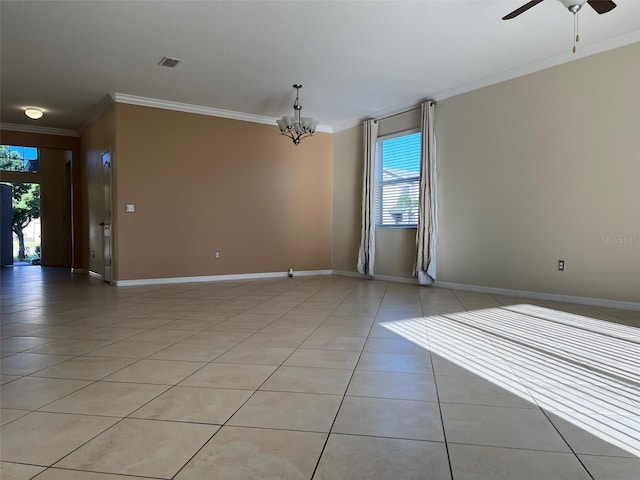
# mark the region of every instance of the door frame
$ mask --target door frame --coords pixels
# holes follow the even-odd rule
[[[103,281],[109,284],[113,283],[114,260],[113,235],[113,157],[110,147],[100,153],[100,161],[102,176],[102,219],[101,223],[102,229],[102,252],[104,269],[103,274]]]

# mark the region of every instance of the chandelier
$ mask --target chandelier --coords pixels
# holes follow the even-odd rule
[[[309,117],[302,117],[301,114],[302,106],[299,100],[299,90],[303,86],[300,84],[294,84],[293,86],[296,90],[296,98],[293,106],[294,110],[294,114],[289,116],[284,116],[280,119],[276,120],[281,134],[290,138],[296,146],[300,143],[301,139],[310,136],[312,136],[319,122]]]

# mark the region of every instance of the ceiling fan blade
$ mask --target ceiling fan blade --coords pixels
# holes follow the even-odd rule
[[[613,9],[617,6],[613,1],[609,0],[588,0],[587,3],[599,14],[607,13]]]
[[[502,20],[508,20],[513,18],[523,13],[533,7],[539,3],[540,3],[544,0],[532,0],[517,9],[502,18]]]

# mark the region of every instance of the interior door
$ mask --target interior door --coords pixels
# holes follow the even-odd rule
[[[107,283],[112,284],[112,193],[112,183],[111,164],[110,151],[105,151],[101,156],[103,175],[103,220],[101,224],[103,228],[103,245],[104,267],[104,273],[103,280]]]

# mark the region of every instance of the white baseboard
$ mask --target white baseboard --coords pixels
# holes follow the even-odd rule
[[[383,275],[375,275],[372,277],[357,272],[343,271],[333,270],[333,275],[352,277],[364,279],[376,280],[381,281],[388,281],[398,283],[414,284],[418,284],[417,278],[411,277],[403,277]]]
[[[103,280],[103,275],[99,273],[89,270],[88,273],[89,276],[102,280]]]
[[[640,303],[605,299],[538,292],[527,291],[490,287],[442,282],[436,281],[434,287],[468,291],[480,293],[508,296],[569,303],[600,307],[628,310],[640,311]]]
[[[374,280],[388,281],[398,283],[411,284],[415,285],[419,285],[418,279],[414,277],[401,277],[395,276],[379,275],[375,275]]]
[[[83,274],[88,272],[85,269],[81,268],[73,268],[72,266],[71,270],[72,274]]]
[[[126,286],[163,285],[171,284],[194,283],[209,282],[230,281],[258,279],[279,278],[287,277],[289,272],[266,272],[242,274],[233,274],[205,276],[180,277],[122,280],[114,281],[114,284],[119,287]],[[330,275],[334,272],[331,270],[311,270],[309,271],[294,271],[293,276],[298,277]]]
[[[468,291],[481,293],[526,298],[577,304],[592,306],[636,311],[640,311],[640,303],[588,297],[574,296],[541,292],[526,291],[493,287],[452,283],[436,281],[431,287]],[[400,277],[381,275],[375,275],[373,280],[389,281],[393,282],[420,285],[415,277]],[[336,275],[361,278],[371,278],[357,272],[341,271],[334,270],[332,274]]]
[[[640,311],[640,303],[587,297],[574,296],[541,292],[535,292],[501,288],[443,282],[436,281],[433,287],[476,292],[481,293],[569,303],[600,307]],[[180,277],[125,280],[114,281],[115,285],[120,287],[133,286],[156,285],[209,282],[248,280],[276,278],[283,278],[288,276],[288,272],[268,272],[204,276]],[[311,270],[307,271],[294,271],[294,277],[335,275],[365,279],[371,278],[356,272],[333,270]],[[420,285],[415,277],[402,277],[382,275],[375,275],[373,280],[387,281],[407,284]],[[103,275],[90,271],[88,275],[101,279]]]
[[[350,277],[361,278],[363,279],[370,278],[358,272],[345,271],[333,270],[332,273],[334,275]]]

